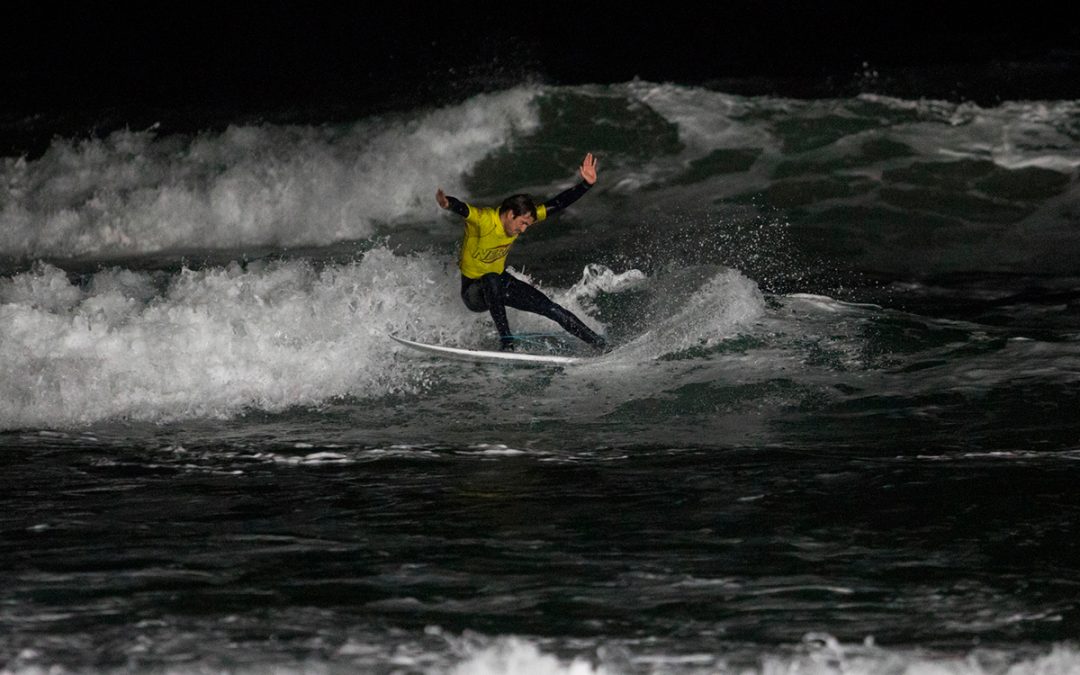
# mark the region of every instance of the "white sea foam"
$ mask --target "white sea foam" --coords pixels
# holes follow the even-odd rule
[[[470,167],[517,132],[527,132],[538,123],[533,103],[537,88],[519,87],[498,93],[477,96],[460,105],[399,117],[371,118],[346,127],[284,126],[233,126],[220,133],[159,137],[155,130],[117,131],[104,138],[79,141],[57,138],[40,159],[8,158],[0,160],[0,255],[54,257],[129,255],[180,249],[315,245],[369,237],[378,224],[406,222],[431,216],[435,185],[455,191]]]
[[[675,675],[730,673],[742,675],[880,675],[885,673],[907,675],[1073,675],[1080,673],[1080,652],[1072,645],[1057,645],[1035,653],[985,649],[959,655],[916,649],[894,649],[877,647],[870,638],[863,644],[846,645],[825,633],[804,638],[804,644],[793,650],[767,650],[756,656],[731,651],[723,655],[704,652],[681,654],[646,653],[635,654],[633,649],[599,649],[590,654],[559,658],[547,652],[535,642],[522,638],[502,637],[486,645],[472,648],[462,661],[450,669],[450,673],[477,673],[496,675],[512,673],[562,674],[669,673]]]
[[[132,672],[165,674],[212,673],[319,673],[380,672],[402,668],[431,675],[716,675],[1080,675],[1080,651],[1073,643],[986,647],[966,651],[878,645],[871,636],[858,643],[843,642],[826,633],[809,633],[797,644],[754,648],[732,644],[718,649],[712,639],[674,649],[662,636],[634,642],[584,638],[565,643],[514,635],[487,636],[470,633],[457,637],[430,626],[423,636],[373,634],[362,631],[344,641],[335,650],[303,657],[293,652],[274,654],[273,649],[252,651],[211,632],[200,640],[197,634],[172,635],[168,630],[140,635],[127,650],[133,662],[126,668],[105,670],[52,663],[49,645],[26,646],[11,652],[9,662],[0,665],[0,675],[20,675],[65,672]]]
[[[114,417],[153,420],[232,415],[250,406],[272,411],[295,405],[311,405],[335,396],[375,396],[418,387],[409,370],[393,368],[394,351],[386,347],[385,333],[397,331],[455,339],[476,330],[477,315],[461,311],[453,291],[456,278],[436,256],[399,257],[384,249],[373,249],[358,263],[317,269],[303,261],[183,271],[157,292],[155,275],[113,270],[98,273],[84,288],[71,284],[61,270],[45,264],[0,283],[0,427],[68,426]]]
[[[699,270],[681,270],[657,282],[660,287],[655,291],[652,306],[644,310],[642,333],[619,350],[619,355],[650,359],[696,347],[709,348],[738,335],[740,331],[749,329],[755,320],[763,316],[765,309],[764,295],[754,282],[735,270],[725,269],[711,273],[694,289],[695,282],[688,278],[700,274]]]
[[[468,656],[448,671],[449,675],[501,675],[509,673],[524,675],[600,675],[617,672],[602,666],[595,666],[588,658],[576,657],[568,661],[562,660],[553,655],[545,653],[533,642],[515,637],[506,637],[498,640],[486,647],[471,650]]]

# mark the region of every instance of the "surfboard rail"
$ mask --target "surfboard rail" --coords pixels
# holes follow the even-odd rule
[[[463,361],[509,365],[569,365],[583,363],[586,359],[579,357],[553,355],[531,354],[515,352],[476,350],[440,345],[427,344],[406,339],[392,334],[387,334],[391,339],[407,347],[426,354]]]

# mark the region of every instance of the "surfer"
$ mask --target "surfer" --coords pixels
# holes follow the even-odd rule
[[[570,333],[600,350],[607,348],[605,340],[569,311],[555,303],[540,291],[505,271],[506,257],[515,240],[531,226],[575,202],[593,186],[597,179],[596,158],[588,152],[579,170],[582,181],[539,205],[527,194],[516,194],[506,198],[498,208],[473,206],[445,194],[439,187],[435,197],[441,208],[452,211],[465,219],[464,235],[459,260],[461,274],[461,296],[467,308],[475,312],[489,311],[499,332],[501,350],[514,350],[514,344],[505,311],[506,306],[544,316],[555,321]]]

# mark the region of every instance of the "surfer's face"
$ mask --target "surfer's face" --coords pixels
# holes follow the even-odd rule
[[[514,216],[512,212],[508,211],[501,215],[505,233],[509,236],[517,236],[525,232],[527,228],[535,222],[531,214],[526,214]]]

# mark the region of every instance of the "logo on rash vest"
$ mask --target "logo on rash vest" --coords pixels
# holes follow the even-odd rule
[[[507,244],[502,246],[477,251],[473,256],[474,258],[479,260],[484,263],[490,263],[505,257],[507,256],[508,251],[512,244]]]

